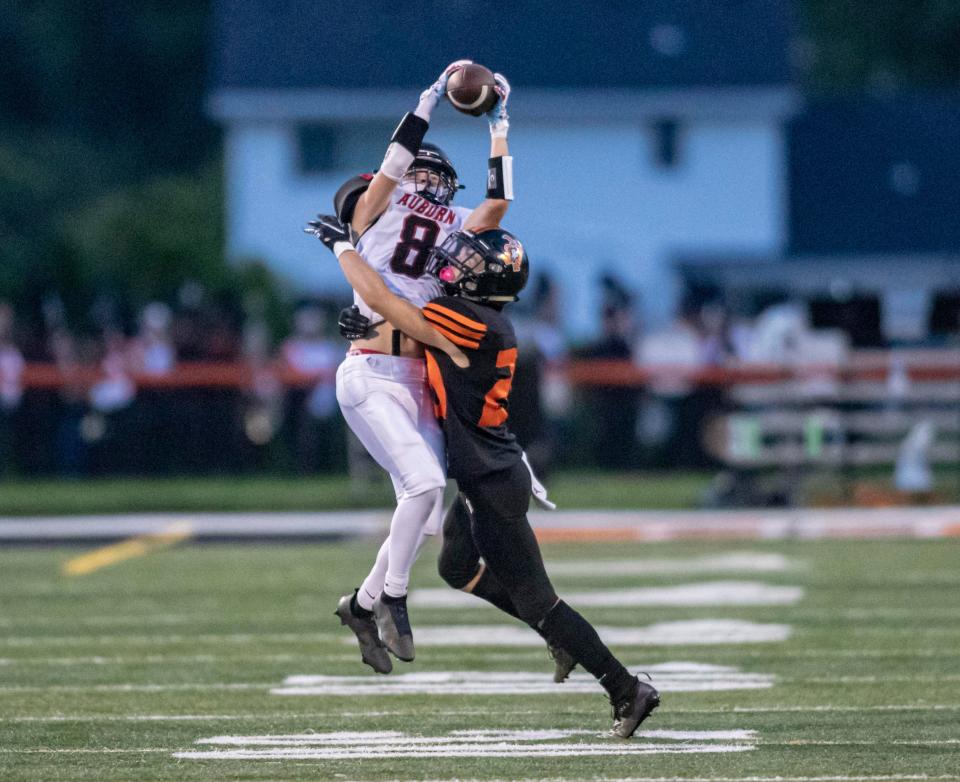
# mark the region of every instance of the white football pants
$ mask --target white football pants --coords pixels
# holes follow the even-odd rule
[[[397,507],[392,519],[389,535],[382,546],[372,569],[359,590],[358,601],[362,608],[370,609],[375,598],[383,591],[392,596],[406,595],[410,570],[427,536],[438,534],[442,524],[443,494],[446,482],[445,455],[442,432],[434,414],[423,360],[376,354],[346,356],[337,371],[337,398],[345,420],[373,458],[388,472],[395,488]]]

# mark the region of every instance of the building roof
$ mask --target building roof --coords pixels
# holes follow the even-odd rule
[[[427,85],[445,63],[466,56],[507,74],[513,83],[527,87],[558,88],[642,88],[785,85],[790,81],[788,53],[792,0],[606,0],[602,4],[585,0],[409,0],[400,4],[365,0],[332,3],[313,0],[217,0],[213,16],[212,90],[232,89],[395,88]]]
[[[811,102],[789,125],[790,251],[792,255],[840,253],[955,253],[960,250],[960,147],[957,143],[957,129],[960,125],[960,94],[945,96],[913,96],[891,100],[864,99],[836,99]]]

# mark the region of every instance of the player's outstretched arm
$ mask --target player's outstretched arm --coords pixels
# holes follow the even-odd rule
[[[502,74],[496,73],[494,77],[496,81],[499,100],[487,114],[491,137],[491,148],[488,172],[488,182],[487,197],[470,215],[464,225],[466,229],[476,231],[498,227],[506,213],[513,196],[513,183],[512,158],[509,154],[507,139],[509,128],[509,116],[507,110],[507,104],[511,89],[509,83]]]
[[[367,189],[359,199],[353,212],[352,227],[362,234],[387,208],[394,190],[415,158],[429,125],[432,112],[444,94],[448,76],[471,61],[459,60],[447,66],[435,82],[421,94],[417,108],[404,116],[391,138],[383,163]]]
[[[305,231],[315,236],[336,255],[344,274],[351,286],[369,306],[406,335],[422,343],[436,347],[447,353],[458,366],[466,367],[470,361],[460,348],[436,331],[424,318],[419,308],[390,291],[376,271],[366,263],[356,251],[350,229],[344,226],[335,216],[319,215],[317,220],[311,221]]]

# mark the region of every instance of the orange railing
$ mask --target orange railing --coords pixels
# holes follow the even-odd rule
[[[639,366],[624,360],[583,360],[556,367],[574,385],[588,387],[642,387],[661,381],[681,381],[692,384],[725,386],[747,384],[763,384],[810,378],[831,378],[849,382],[858,381],[882,382],[888,378],[891,368],[890,360],[873,357],[868,360],[861,359],[844,366],[826,365],[779,366],[755,364],[725,367],[693,368],[673,365]],[[334,370],[308,376],[286,365],[280,364],[255,369],[246,363],[206,363],[182,362],[167,374],[134,373],[130,377],[138,387],[171,390],[197,388],[247,388],[260,373],[268,372],[284,385],[294,387],[309,386],[323,379],[333,380]],[[28,389],[54,389],[68,384],[92,386],[106,376],[97,367],[82,367],[64,372],[51,363],[28,363],[22,375],[23,386]],[[903,369],[909,380],[919,382],[960,381],[960,362],[911,363]]]

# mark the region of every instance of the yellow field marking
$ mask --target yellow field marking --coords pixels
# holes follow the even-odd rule
[[[175,545],[193,536],[193,530],[190,522],[181,521],[173,524],[158,532],[134,537],[69,560],[62,566],[62,572],[67,575],[85,575],[105,567]]]

